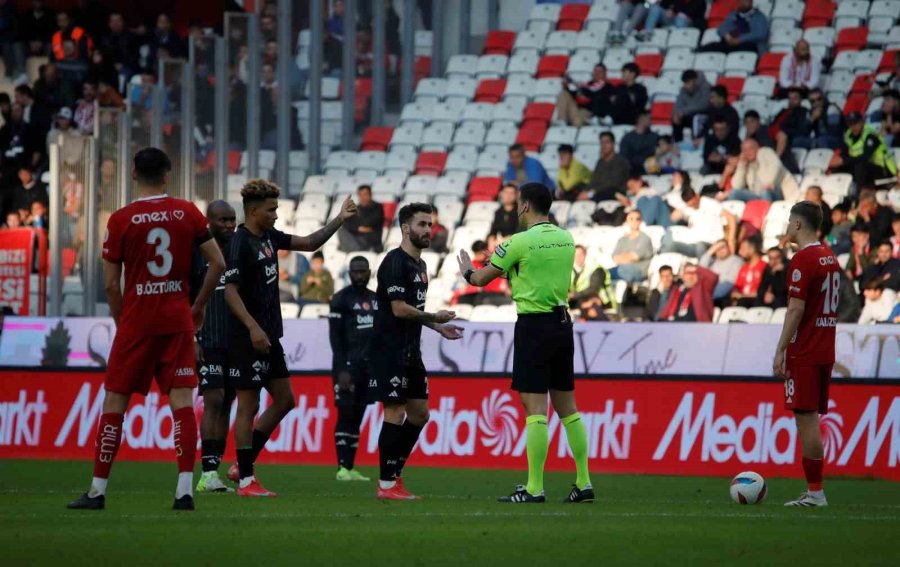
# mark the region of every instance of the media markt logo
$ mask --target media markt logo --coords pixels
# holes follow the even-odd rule
[[[820,426],[824,449],[824,455],[826,462],[833,463],[837,458],[844,444],[844,440],[842,431],[844,423],[842,415],[833,411],[837,406],[836,402],[830,399],[828,403],[828,414],[821,416],[820,421]]]
[[[481,406],[481,412],[478,418],[478,427],[482,435],[481,440],[482,444],[491,450],[491,454],[495,456],[512,454],[520,434],[518,422],[520,416],[518,407],[514,403],[510,393],[495,389],[488,396],[483,399]]]

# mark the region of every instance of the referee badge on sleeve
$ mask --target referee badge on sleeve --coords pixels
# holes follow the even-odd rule
[[[504,258],[506,254],[506,251],[503,245],[496,247],[495,253],[501,258]]]

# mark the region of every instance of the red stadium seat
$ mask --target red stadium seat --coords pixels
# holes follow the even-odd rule
[[[364,132],[361,143],[360,151],[387,151],[394,129],[390,127],[369,127]]]
[[[717,84],[725,87],[728,93],[728,103],[735,103],[740,97],[745,81],[745,77],[718,77]]]
[[[235,174],[239,173],[240,169],[241,159],[241,151],[230,150],[228,153],[228,170],[230,174]]]
[[[536,78],[552,78],[564,76],[568,68],[569,57],[565,55],[549,55],[541,58],[539,62],[536,74]]]
[[[468,192],[467,203],[478,201],[495,201],[500,190],[502,182],[501,177],[475,177],[470,181]]]
[[[398,208],[398,203],[395,201],[390,201],[386,202],[381,203],[383,209],[384,219],[384,227],[389,228],[393,221],[395,215]]]
[[[865,114],[869,104],[869,99],[867,93],[851,93],[848,97],[844,105],[843,112],[846,115],[852,112],[857,112],[865,116]]]
[[[523,117],[523,123],[537,122],[538,123],[549,124],[552,119],[555,109],[555,105],[551,103],[530,103],[525,109]]]
[[[858,94],[866,95],[870,92],[875,80],[875,75],[871,74],[861,74],[856,77],[851,87],[850,92],[851,95]]]
[[[883,53],[877,72],[880,73],[889,73],[894,71],[900,61],[900,50],[890,50]]]
[[[443,173],[448,157],[447,153],[443,152],[423,152],[419,154],[416,164],[416,175],[428,175],[439,176]]]
[[[510,55],[516,38],[516,32],[505,30],[491,30],[488,34],[484,44],[482,54],[487,55]]]
[[[763,223],[771,205],[770,202],[763,200],[752,200],[746,203],[742,216],[741,221],[750,225],[758,231],[762,230]]]
[[[539,152],[543,142],[548,128],[548,124],[532,121],[525,123],[521,126],[517,135],[515,143],[524,145],[526,151]]]
[[[707,28],[712,29],[718,28],[730,13],[736,9],[737,4],[737,0],[718,0],[712,4],[707,17]]]
[[[664,62],[664,57],[660,54],[641,54],[634,57],[634,63],[639,66],[641,76],[647,76],[658,77]]]
[[[670,125],[672,122],[672,115],[674,106],[674,102],[670,101],[657,101],[652,104],[651,109],[651,122],[655,125]]]
[[[77,258],[77,252],[73,249],[63,247],[61,256],[62,258],[62,272],[63,276],[68,276],[72,274]]]
[[[475,93],[475,102],[480,102],[496,104],[502,99],[507,83],[506,79],[484,79],[479,84]]]
[[[781,60],[785,57],[786,53],[766,52],[760,58],[757,65],[756,74],[764,76],[770,76],[778,79],[780,71]]]
[[[803,28],[806,29],[816,27],[826,27],[830,25],[836,10],[836,5],[830,0],[816,0],[806,2],[803,17]]]
[[[864,27],[854,27],[852,28],[844,28],[838,32],[834,49],[835,55],[843,51],[858,51],[866,47],[868,36],[868,28]]]
[[[584,4],[564,4],[561,8],[557,25],[557,30],[564,31],[580,31],[590,11],[590,5]]]

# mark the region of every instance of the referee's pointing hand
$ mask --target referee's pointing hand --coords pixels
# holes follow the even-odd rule
[[[353,200],[351,195],[348,195],[341,207],[340,216],[341,220],[345,221],[351,218],[357,214],[358,209],[356,204]]]

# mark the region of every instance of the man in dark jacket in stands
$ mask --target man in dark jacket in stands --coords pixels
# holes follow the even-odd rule
[[[648,94],[646,88],[636,81],[641,72],[639,66],[632,62],[625,64],[622,68],[622,83],[616,89],[613,95],[612,102],[613,107],[611,114],[614,123],[620,125],[625,124],[630,125],[635,123],[640,112],[646,109],[648,101]]]

